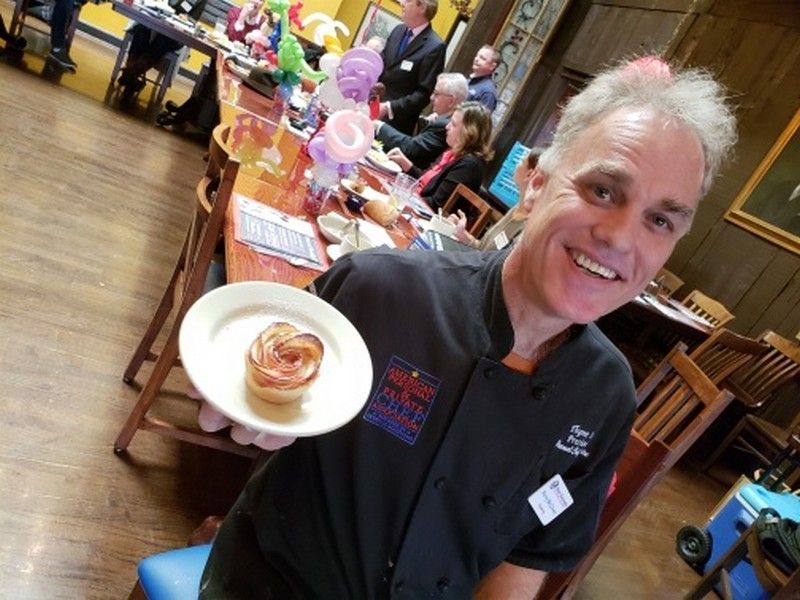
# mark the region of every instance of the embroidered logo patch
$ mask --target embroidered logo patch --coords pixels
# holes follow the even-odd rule
[[[387,431],[410,445],[414,444],[427,418],[441,382],[434,377],[414,367],[397,356],[393,356],[390,361],[363,416],[364,420]]]

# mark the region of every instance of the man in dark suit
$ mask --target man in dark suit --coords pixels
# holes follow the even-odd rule
[[[444,70],[445,46],[442,40],[433,30],[430,24],[438,9],[438,0],[400,0],[403,23],[398,25],[389,36],[382,54],[384,69],[379,81],[385,87],[385,99],[381,102],[379,117],[403,133],[412,134],[420,114],[426,105],[435,85],[437,76]]]
[[[387,123],[375,121],[376,139],[382,142],[385,152],[397,147],[416,166],[424,171],[447,148],[446,137],[446,127],[455,108],[466,99],[468,92],[468,84],[466,78],[461,73],[442,73],[437,78],[436,85],[431,97],[433,119],[427,120],[423,119],[418,133],[413,136],[404,133]]]

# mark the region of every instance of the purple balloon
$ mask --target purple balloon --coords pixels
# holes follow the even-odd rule
[[[341,164],[330,157],[327,152],[325,146],[325,140],[324,133],[320,132],[309,141],[307,149],[310,157],[317,163],[331,170],[337,170]]]
[[[383,70],[384,65],[380,54],[366,47],[358,47],[351,49],[344,53],[340,62],[340,66],[349,64],[351,58],[356,60],[352,61],[357,65],[375,79],[371,85],[374,85]]]
[[[340,91],[345,98],[350,98],[358,102],[366,102],[369,98],[369,93],[372,86],[368,81],[351,76],[338,78],[338,86]]]

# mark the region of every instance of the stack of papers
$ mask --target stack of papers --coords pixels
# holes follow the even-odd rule
[[[326,268],[321,259],[318,245],[313,227],[310,223],[238,194],[234,194],[235,208],[235,239],[247,244],[258,252],[285,259],[292,265],[311,268],[322,271]]]

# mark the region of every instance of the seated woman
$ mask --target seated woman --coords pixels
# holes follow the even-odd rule
[[[226,18],[226,35],[231,42],[240,42],[248,45],[264,36],[262,29],[267,20],[266,16],[260,12],[261,4],[260,0],[245,0],[242,7],[234,6],[228,12]]]
[[[167,53],[175,51],[181,48],[183,44],[171,38],[153,31],[144,25],[137,23],[130,30],[132,37],[125,65],[117,82],[123,87],[123,98],[129,98],[142,89],[145,85],[144,76],[147,71],[155,66]],[[175,9],[176,14],[187,13],[192,19],[197,20],[203,12],[206,0],[171,0],[170,5]]]
[[[453,235],[457,240],[465,244],[481,250],[495,250],[504,248],[509,244],[522,232],[524,225],[532,207],[532,200],[526,192],[531,177],[538,163],[538,159],[545,148],[534,147],[519,161],[514,172],[514,180],[519,190],[519,202],[513,207],[478,240],[467,231],[467,217],[462,211],[449,215],[448,219],[457,226]]]
[[[398,147],[388,151],[387,156],[393,160],[405,171],[415,177],[419,178],[417,191],[421,197],[429,203],[434,210],[442,208],[457,185],[462,183],[475,192],[479,190],[483,179],[486,162],[492,158],[493,152],[489,144],[492,125],[491,114],[485,106],[477,102],[469,101],[460,104],[455,110],[446,128],[446,140],[448,148],[434,165],[423,172],[412,164]]]

